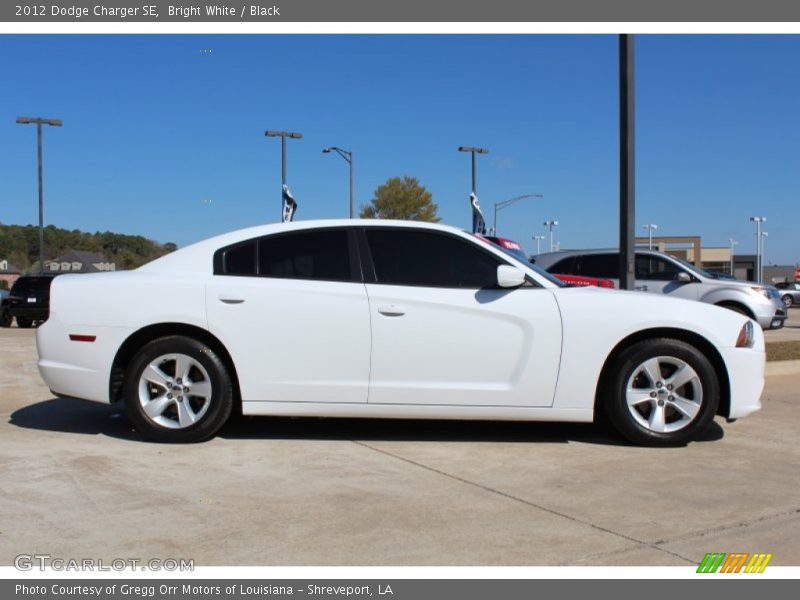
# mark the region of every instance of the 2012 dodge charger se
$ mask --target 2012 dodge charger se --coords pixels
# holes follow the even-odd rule
[[[223,235],[186,247],[130,272],[59,276],[52,284],[50,319],[37,330],[40,373],[54,394],[103,402],[123,402],[133,423],[147,437],[162,442],[195,442],[214,436],[238,404],[245,415],[483,419],[590,422],[602,410],[622,435],[637,444],[660,446],[687,443],[705,429],[717,414],[733,420],[758,410],[764,381],[764,337],[752,320],[731,311],[698,302],[596,288],[566,288],[555,278],[458,229],[433,224],[372,220],[341,220],[265,225]]]

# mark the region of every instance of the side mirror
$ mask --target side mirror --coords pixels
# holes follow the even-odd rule
[[[681,283],[689,283],[693,280],[692,279],[691,275],[690,275],[684,271],[682,271],[678,273],[677,277],[677,281]]]
[[[521,286],[525,283],[525,273],[518,268],[508,265],[501,265],[497,267],[497,285],[502,288],[513,288]]]

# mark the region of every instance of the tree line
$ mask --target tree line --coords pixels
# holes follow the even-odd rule
[[[94,252],[115,263],[117,269],[132,269],[172,251],[176,250],[176,245],[172,243],[161,244],[142,236],[121,234],[108,231],[91,233],[75,229],[69,230],[47,225],[44,231],[46,260],[58,257],[71,250]],[[0,223],[0,259],[5,259],[25,272],[38,270],[39,242],[39,233],[38,226],[30,225],[9,225]]]

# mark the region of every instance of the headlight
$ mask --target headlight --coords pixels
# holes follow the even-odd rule
[[[751,286],[750,290],[754,293],[759,294],[768,299],[771,299],[771,294],[769,289],[762,286]]]
[[[742,327],[739,333],[736,343],[737,348],[741,347],[752,348],[754,344],[754,332],[753,321],[747,321]]]

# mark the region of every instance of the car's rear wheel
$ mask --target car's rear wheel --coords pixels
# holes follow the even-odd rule
[[[233,401],[233,388],[227,368],[218,355],[206,345],[194,339],[182,336],[170,336],[151,341],[136,354],[126,371],[124,386],[124,396],[126,411],[138,430],[147,437],[157,442],[198,442],[210,438],[225,424],[231,413]]]
[[[719,403],[720,387],[716,372],[707,357],[694,346],[676,339],[660,338],[638,342],[622,352],[611,365],[604,401],[607,414],[613,426],[627,439],[637,444],[652,446],[667,446],[682,445],[694,439],[707,428],[713,419]]]
[[[794,302],[793,297],[789,294],[787,294],[782,297],[782,300],[784,305],[787,309],[792,307]]]
[[[7,328],[11,326],[12,322],[12,316],[8,315],[7,311],[3,310],[0,314],[0,327]]]
[[[33,320],[29,318],[20,317],[16,317],[17,326],[20,328],[29,328],[32,326]]]

